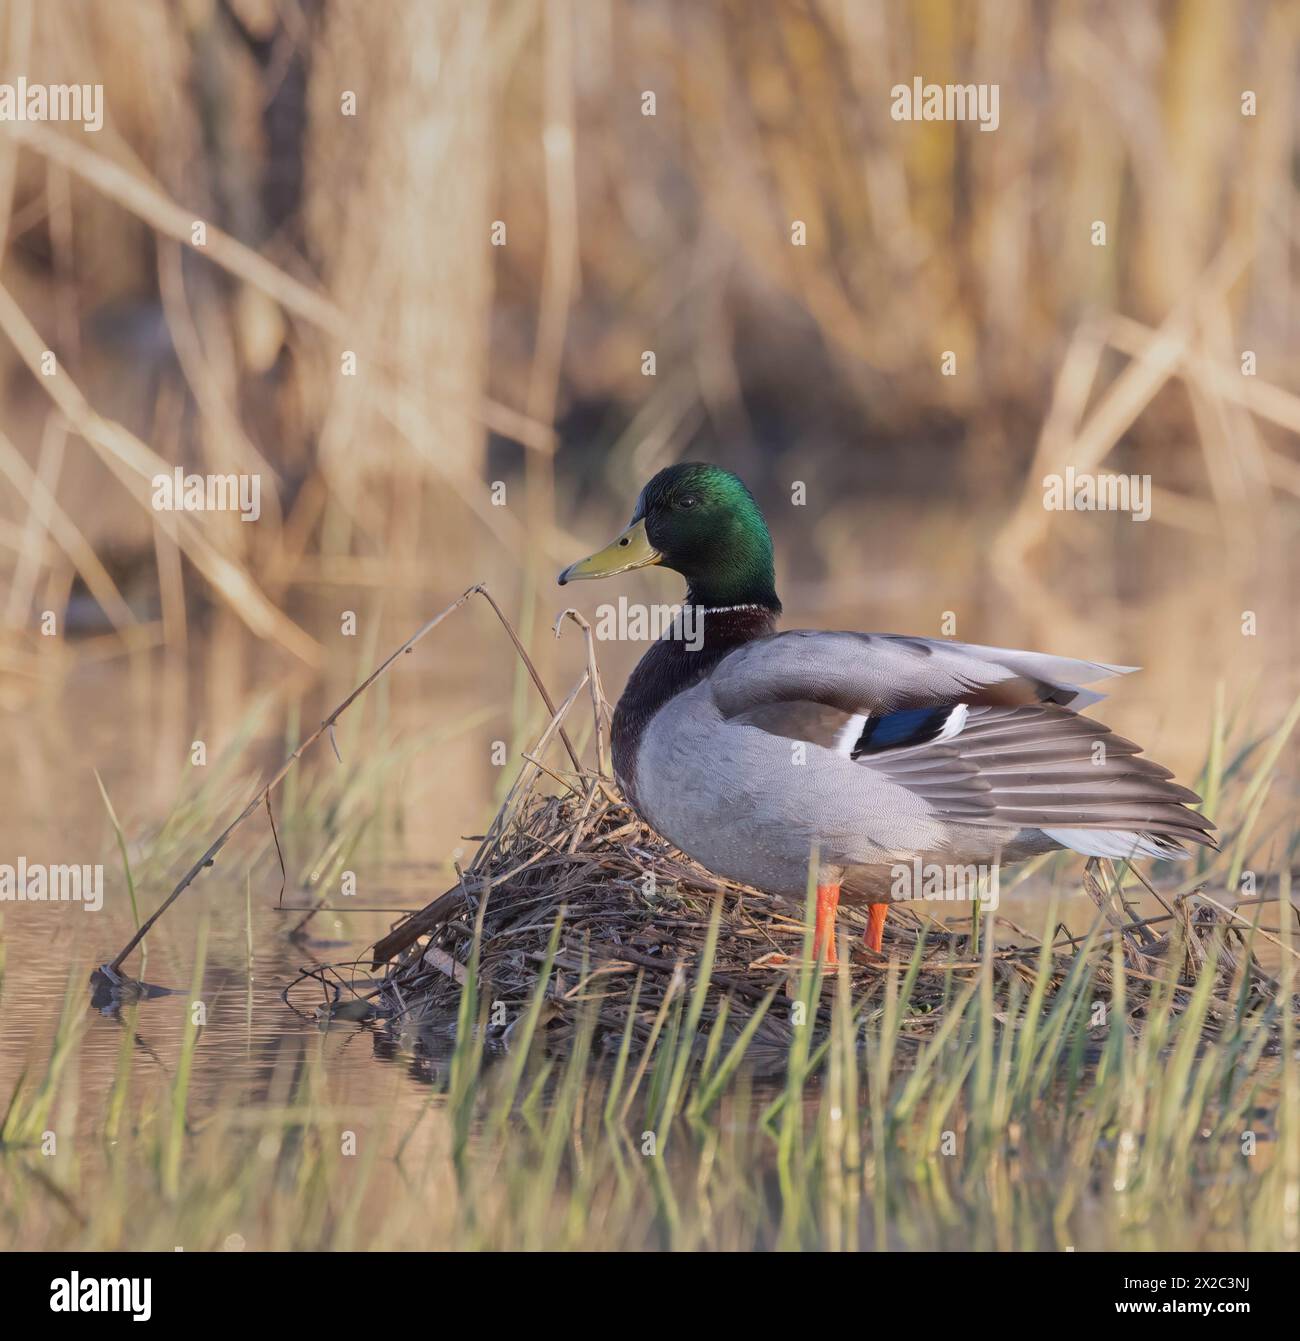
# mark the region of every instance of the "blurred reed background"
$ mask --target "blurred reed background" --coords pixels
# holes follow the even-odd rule
[[[554,570],[608,535],[652,470],[683,455],[715,458],[743,473],[772,515],[790,620],[935,633],[948,609],[962,638],[1149,664],[1123,709],[1161,722],[1151,748],[1184,769],[1200,763],[1216,680],[1275,722],[1293,691],[1300,367],[1300,7],[1270,0],[988,0],[778,0],[327,3],[323,0],[141,0],[88,4],[6,0],[0,32],[0,78],[104,84],[104,128],[0,122],[0,553],[4,707],[66,723],[97,715],[97,748],[122,762],[130,711],[151,723],[138,760],[167,796],[196,725],[227,735],[256,689],[359,679],[358,641],[381,652],[470,582],[487,579],[552,672],[548,625],[561,605]],[[1152,520],[1043,510],[1042,475],[1066,468],[1150,473],[1155,485]],[[173,467],[261,474],[262,517],[153,511],[150,478]],[[915,78],[1000,85],[1000,126],[891,120],[890,87]],[[445,704],[513,674],[487,622],[436,653]],[[339,640],[341,611],[357,610],[371,640]],[[672,585],[653,573],[622,589],[668,600]],[[612,690],[639,649],[610,648]],[[59,637],[41,635],[42,612],[56,611]],[[807,484],[807,506],[790,508],[792,482]]]

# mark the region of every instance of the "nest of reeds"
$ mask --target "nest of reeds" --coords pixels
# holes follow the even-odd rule
[[[633,1047],[652,1047],[676,1001],[692,993],[704,967],[711,980],[699,1024],[701,1035],[720,1024],[722,1039],[733,1039],[748,1028],[753,1047],[781,1057],[803,1016],[793,1009],[811,944],[804,911],[770,895],[717,878],[680,853],[638,818],[605,777],[589,772],[549,773],[533,757],[456,886],[399,924],[375,947],[375,965],[388,964],[373,1004],[396,1032],[454,1037],[463,986],[472,971],[486,1038],[509,1047],[512,1024],[521,1018],[545,975],[542,1017],[547,1037],[561,1042],[587,1009],[597,1014],[597,1037],[615,1043],[627,1032]],[[1068,980],[1077,994],[1082,966],[1092,999],[1110,1002],[1122,960],[1124,1011],[1139,1027],[1158,990],[1162,1009],[1184,1010],[1207,971],[1214,979],[1201,1026],[1208,1041],[1241,1014],[1276,998],[1279,987],[1250,950],[1250,928],[1226,908],[1194,892],[1165,903],[1166,913],[1143,919],[1125,902],[1110,864],[1091,861],[1083,882],[1100,909],[1097,926],[1088,936],[1072,937],[1059,925],[1050,944],[999,916],[995,924],[945,926],[924,915],[924,905],[900,905],[891,910],[882,956],[870,952],[850,930],[854,911],[842,915],[840,943],[844,968],[827,970],[818,982],[810,1021],[817,1032],[828,1028],[839,975],[846,974],[853,1002],[868,1012],[902,990],[908,1038],[921,1042],[941,1028],[948,1007],[980,973],[987,973],[1000,1017],[1012,1021],[1025,1010],[1042,975],[1036,1009],[1047,1008]],[[561,790],[543,794],[535,784],[548,773]]]

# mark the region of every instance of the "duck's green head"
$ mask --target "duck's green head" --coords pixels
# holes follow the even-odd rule
[[[558,576],[561,585],[573,580],[604,577],[651,565],[663,565],[681,574],[688,583],[688,602],[708,606],[755,604],[780,612],[780,603],[775,592],[772,541],[763,515],[743,482],[731,472],[709,463],[682,463],[661,470],[642,490],[628,528],[604,549],[570,566]]]

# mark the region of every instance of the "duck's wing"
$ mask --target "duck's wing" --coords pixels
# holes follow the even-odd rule
[[[1031,652],[897,635],[795,630],[752,641],[728,655],[712,673],[714,699],[728,717],[768,703],[811,700],[851,712],[889,712],[901,709],[980,702],[1024,703],[1049,701],[1077,707],[1100,698],[1079,687],[1138,669]]]
[[[928,814],[949,824],[1040,831],[1054,842],[1097,856],[1183,856],[1178,839],[1213,845],[1206,832],[1215,826],[1187,805],[1200,801],[1195,793],[1170,781],[1170,771],[1140,756],[1140,748],[1074,710],[1100,698],[1079,686],[1135,669],[1015,650],[888,635],[792,631],[748,644],[721,661],[711,677],[712,700],[723,718],[834,752],[896,784],[924,802]]]

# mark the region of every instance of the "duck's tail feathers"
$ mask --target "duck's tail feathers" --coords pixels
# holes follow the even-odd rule
[[[1103,829],[1068,828],[1043,828],[1041,832],[1058,844],[1086,856],[1124,860],[1140,857],[1168,860],[1187,860],[1191,855],[1178,839],[1160,833]],[[1212,847],[1216,846],[1207,834],[1196,833],[1187,835],[1197,842]]]

